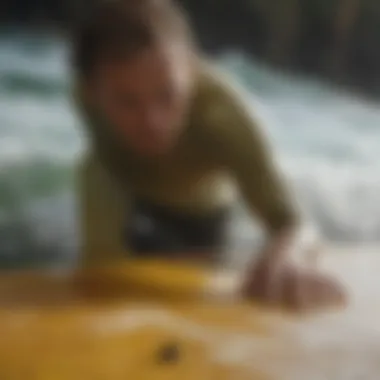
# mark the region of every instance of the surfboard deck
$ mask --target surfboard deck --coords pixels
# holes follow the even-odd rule
[[[340,278],[350,290],[350,305],[344,310],[330,310],[317,314],[295,315],[266,310],[249,302],[231,298],[226,290],[233,283],[229,274],[212,273],[195,267],[175,265],[162,262],[139,262],[119,263],[72,273],[19,273],[0,276],[0,379],[40,380],[135,379],[197,379],[272,380],[316,379],[346,380],[350,379],[377,380],[380,372],[380,252],[368,250],[363,252],[345,250],[325,255],[322,260],[322,266]]]

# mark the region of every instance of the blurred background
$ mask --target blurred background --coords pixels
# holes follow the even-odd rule
[[[368,244],[380,241],[380,112],[378,101],[380,93],[380,0],[182,0],[204,49],[252,92],[252,99],[259,103],[283,167],[293,181],[306,214],[314,220],[324,236],[335,244],[352,243]],[[2,0],[0,6],[0,269],[60,262],[75,263],[78,237],[74,188],[75,180],[75,165],[84,146],[79,123],[70,107],[70,75],[67,63],[67,46],[66,31],[78,14],[85,12],[90,0]],[[251,227],[245,216],[238,212],[238,221],[234,226],[241,241],[248,241],[252,235]]]

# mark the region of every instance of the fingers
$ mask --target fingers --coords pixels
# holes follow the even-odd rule
[[[244,291],[247,296],[261,302],[272,305],[276,305],[281,302],[282,292],[282,271],[274,271],[264,262],[257,265],[247,282]]]
[[[304,281],[302,274],[294,268],[289,268],[285,276],[284,276],[282,304],[287,308],[295,310],[303,310],[307,305],[307,293],[303,283]]]
[[[345,304],[346,300],[346,296],[342,286],[337,282],[327,276],[323,276],[319,275],[314,280],[315,284],[314,285],[314,291],[317,301],[321,304],[323,303],[328,306],[330,305],[333,306],[338,305]]]
[[[320,309],[330,307],[339,306],[345,304],[346,298],[342,287],[335,281],[327,276],[316,273],[302,273],[298,281],[298,285],[301,289],[297,292],[302,294],[302,298],[296,305],[304,310],[315,309]]]
[[[263,301],[270,305],[275,306],[281,304],[282,294],[283,272],[280,270],[275,272],[270,270],[266,273],[264,273],[264,277],[262,283],[262,301]]]
[[[300,311],[345,305],[346,301],[346,296],[343,289],[339,283],[328,277],[314,272],[309,272],[303,271],[291,266],[284,267],[274,275],[272,275],[262,268],[258,268],[250,282],[247,284],[246,293],[249,297],[272,306],[278,306]]]

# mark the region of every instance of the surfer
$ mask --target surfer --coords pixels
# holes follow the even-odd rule
[[[252,215],[260,221],[267,235],[266,243],[258,261],[247,270],[244,291],[249,295],[273,302],[285,302],[300,306],[335,302],[343,298],[341,288],[333,281],[319,274],[302,271],[292,261],[291,253],[299,241],[301,222],[287,182],[276,165],[272,150],[268,145],[258,118],[246,102],[246,96],[199,53],[184,13],[171,0],[113,0],[100,2],[79,27],[73,40],[73,67],[76,79],[76,102],[89,138],[90,148],[80,172],[80,206],[82,222],[82,251],[85,261],[95,261],[111,254],[164,255],[177,259],[189,254],[214,262],[220,259],[226,236],[235,187],[239,190]]]

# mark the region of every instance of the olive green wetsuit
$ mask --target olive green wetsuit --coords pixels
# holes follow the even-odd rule
[[[122,237],[129,219],[127,210],[132,211],[137,204],[142,204],[142,209],[150,207],[152,215],[168,214],[162,218],[169,220],[171,226],[179,225],[181,220],[190,218],[190,225],[210,224],[215,216],[228,208],[234,197],[234,188],[238,189],[249,207],[268,231],[272,231],[296,222],[297,213],[288,191],[285,181],[277,167],[257,119],[241,93],[218,71],[210,65],[204,64],[201,68],[186,126],[174,149],[163,155],[152,158],[139,157],[127,148],[112,132],[94,111],[81,104],[91,144],[90,153],[84,162],[81,171],[80,207],[82,219],[82,250],[87,260],[94,260],[124,254],[126,247]]]

